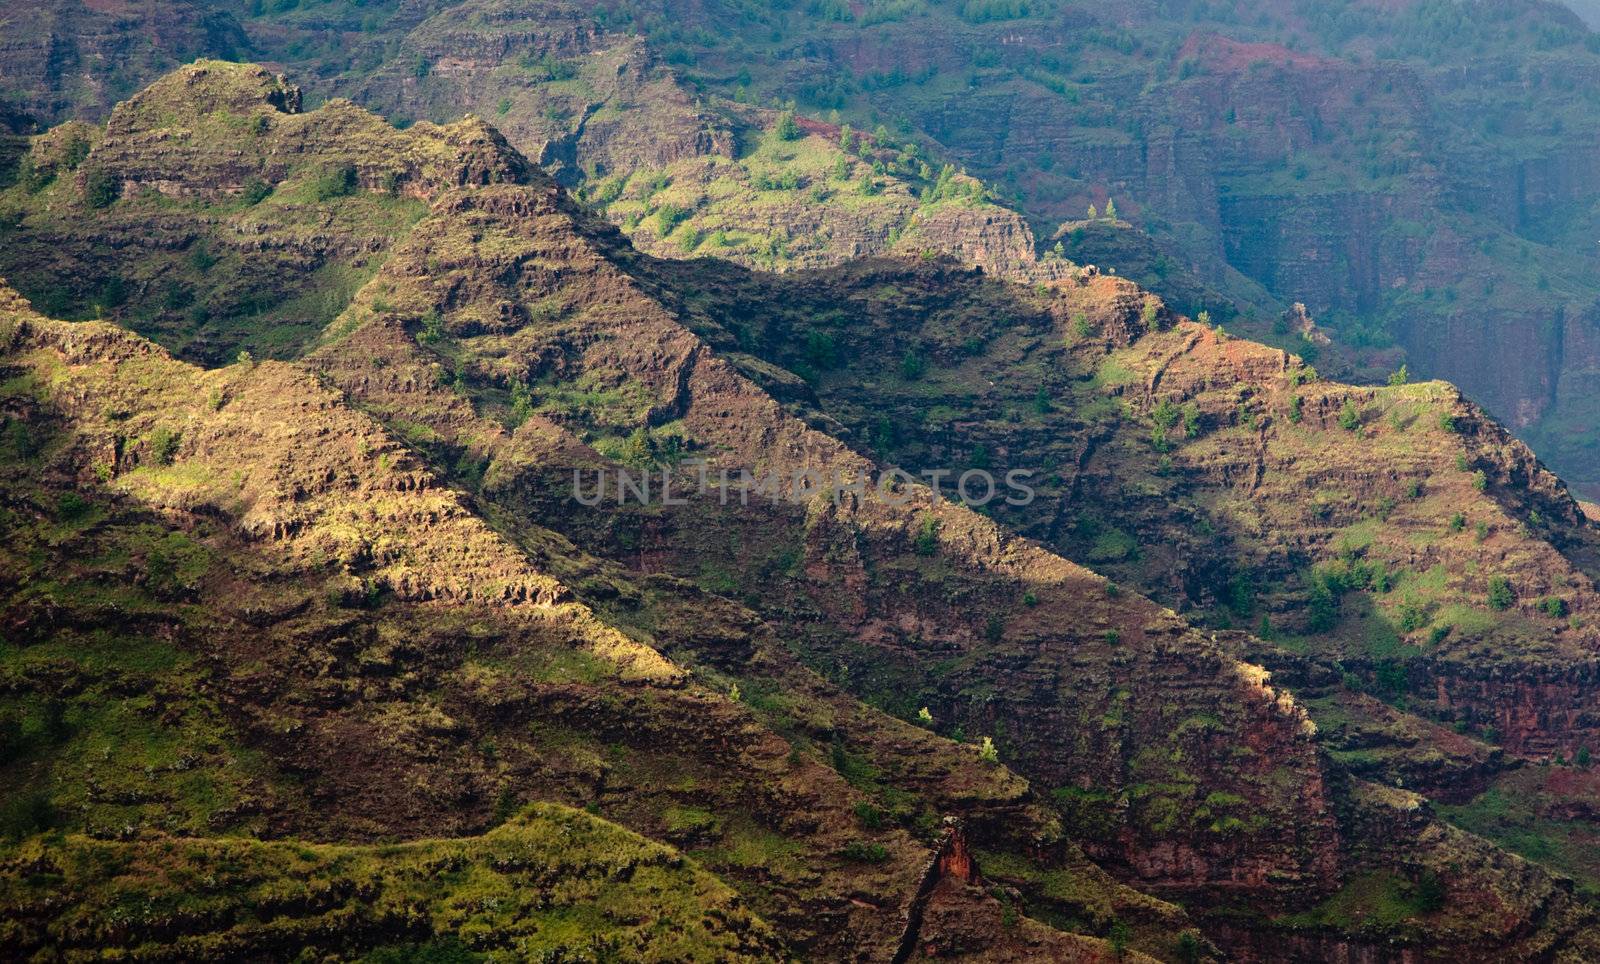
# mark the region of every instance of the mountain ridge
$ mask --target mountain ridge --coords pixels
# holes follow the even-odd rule
[[[733,264],[656,260],[480,126],[445,140],[415,169],[445,172],[425,201],[387,183],[416,148],[336,103],[306,115],[325,151],[307,162],[248,163],[220,178],[203,162],[224,144],[177,136],[194,118],[125,110],[115,135],[91,143],[74,177],[58,179],[30,197],[57,210],[82,202],[101,169],[121,180],[107,207],[136,221],[173,206],[206,217],[254,172],[278,182],[251,208],[272,229],[415,204],[350,298],[286,355],[203,368],[103,322],[46,321],[8,293],[4,441],[14,462],[8,484],[7,621],[30,634],[7,654],[13,712],[23,713],[11,759],[45,797],[46,821],[73,826],[69,807],[49,818],[50,794],[81,783],[97,830],[151,818],[139,767],[119,772],[109,789],[84,754],[36,749],[109,733],[70,684],[105,670],[71,653],[79,629],[107,630],[135,610],[205,657],[186,671],[225,695],[224,732],[266,761],[252,794],[260,832],[382,840],[421,816],[454,834],[483,829],[523,803],[587,806],[642,836],[681,845],[786,940],[817,956],[977,953],[1088,955],[1126,945],[1157,957],[1208,953],[1199,932],[1238,953],[1267,955],[1274,942],[1311,955],[1405,945],[1581,957],[1592,950],[1594,912],[1568,881],[1443,823],[1423,797],[1356,775],[1321,744],[1314,715],[1243,652],[1255,644],[1192,624],[1009,527],[910,485],[908,507],[865,498],[731,505],[705,499],[594,513],[570,499],[571,469],[671,467],[678,454],[731,468],[840,470],[874,479],[901,461],[884,457],[838,387],[853,364],[875,364],[880,404],[973,384],[966,367],[1048,351],[1062,377],[1041,406],[1073,416],[1116,409],[1148,441],[1147,403],[1127,386],[1178,392],[1180,380],[1287,379],[1291,359],[1181,318],[1131,282],[1087,270],[1029,287],[949,259],[879,259],[837,269],[753,273]],[[81,555],[109,588],[131,584],[152,597],[100,608],[37,588],[75,540],[111,540]],[[1518,448],[1496,490],[1577,506]],[[1319,431],[1342,431],[1338,399],[1368,391],[1307,381],[1302,413]],[[182,536],[125,533],[101,501],[131,498]],[[252,68],[203,65],[172,75],[202,87],[272,76]],[[1373,931],[1347,915],[1373,888],[1404,911]],[[198,284],[201,236],[161,254]],[[122,667],[94,685],[133,686],[166,665]],[[354,151],[368,151],[329,192],[311,189]],[[59,419],[67,438],[32,449],[29,437]],[[170,575],[142,585],[132,573],[152,558]],[[976,852],[976,871],[945,849],[958,837]],[[1127,400],[1128,411],[1079,397],[1080,388]],[[908,312],[930,326],[903,352]],[[487,950],[499,938],[463,930],[465,942]],[[226,618],[229,633],[208,635],[202,619]],[[205,795],[194,796],[191,819],[209,818]]]

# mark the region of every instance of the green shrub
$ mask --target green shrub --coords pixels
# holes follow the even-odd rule
[[[999,757],[998,750],[990,736],[984,736],[979,751],[979,757],[981,761],[992,763],[999,763]]]
[[[662,206],[657,212],[656,216],[659,234],[664,237],[670,234],[678,225],[689,217],[691,212],[680,206],[668,203]]]
[[[329,167],[322,171],[313,183],[313,193],[318,201],[327,201],[353,195],[359,186],[359,179],[356,167],[348,162]]]
[[[1190,402],[1184,406],[1182,413],[1182,419],[1185,437],[1192,439],[1197,438],[1201,431],[1201,414],[1197,403]]]
[[[121,182],[114,175],[102,168],[97,167],[85,172],[83,184],[83,195],[85,203],[93,209],[103,209],[112,205],[121,194]]]
[[[1147,300],[1143,306],[1142,315],[1142,320],[1148,330],[1155,330],[1158,326],[1159,312],[1160,306],[1155,300]]]
[[[1347,398],[1342,406],[1338,420],[1341,427],[1348,431],[1355,431],[1360,427],[1361,421],[1360,411],[1353,399]]]
[[[1152,410],[1152,419],[1157,426],[1163,429],[1170,429],[1177,423],[1181,416],[1179,408],[1169,399],[1164,399]]]
[[[852,841],[841,848],[838,854],[842,859],[852,862],[870,864],[883,864],[889,859],[888,851],[882,845],[860,841]]]
[[[1401,605],[1399,627],[1401,632],[1410,633],[1422,628],[1427,623],[1428,619],[1425,607],[1412,600],[1408,600]]]
[[[931,556],[936,553],[938,546],[938,533],[940,525],[939,521],[930,514],[924,514],[921,519],[918,531],[913,542],[913,548],[917,555],[924,556]]]
[[[1514,594],[1509,580],[1503,576],[1495,576],[1490,579],[1488,593],[1488,603],[1491,608],[1497,611],[1503,611],[1509,609],[1514,601]]]
[[[163,466],[172,465],[181,441],[181,433],[163,426],[155,429],[151,434],[148,441],[152,460],[158,465]]]
[[[826,370],[834,368],[838,363],[838,349],[836,341],[830,333],[817,331],[812,331],[807,334],[804,350],[804,357],[809,364],[819,369]]]
[[[925,358],[913,350],[909,350],[904,356],[901,363],[901,373],[905,380],[914,381],[921,379],[925,375],[927,368],[927,362]]]
[[[1193,932],[1185,931],[1179,936],[1175,949],[1175,956],[1181,964],[1197,964],[1205,958],[1204,944]]]
[[[21,840],[49,829],[54,825],[56,818],[55,809],[48,794],[40,791],[17,794],[8,798],[0,807],[0,839]]]
[[[1308,630],[1313,633],[1325,632],[1333,628],[1337,618],[1338,600],[1336,595],[1325,579],[1313,577],[1308,598]]]
[[[272,185],[259,178],[252,177],[245,181],[241,191],[241,198],[247,206],[255,206],[272,194],[274,189]]]
[[[1446,897],[1446,890],[1443,880],[1434,872],[1429,870],[1423,872],[1416,885],[1416,895],[1418,908],[1424,913],[1434,913],[1445,907]]]
[[[445,334],[444,321],[439,312],[435,309],[428,312],[422,319],[422,330],[417,337],[419,341],[426,344],[433,344],[442,340]]]
[[[882,829],[886,824],[886,814],[881,809],[866,801],[860,801],[855,804],[854,811],[857,820],[864,828],[873,830]]]
[[[62,154],[62,165],[69,170],[75,170],[87,159],[90,152],[90,146],[87,140],[80,135],[75,134],[65,143]]]

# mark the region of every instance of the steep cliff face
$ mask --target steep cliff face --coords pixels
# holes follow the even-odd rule
[[[1061,283],[1059,306],[981,306],[981,282],[888,267],[796,282],[746,340],[774,359],[803,359],[805,347],[825,337],[834,347],[832,370],[819,372],[812,398],[853,440],[911,468],[977,464],[1035,472],[1040,499],[1025,509],[995,506],[997,517],[1120,579],[1132,581],[1218,627],[1245,626],[1337,667],[1330,680],[1354,672],[1391,697],[1408,692],[1436,718],[1475,733],[1487,730],[1512,753],[1540,757],[1596,742],[1595,719],[1584,708],[1596,657],[1594,555],[1600,536],[1556,476],[1454,389],[1437,383],[1360,390],[1323,381],[1293,356],[1183,321],[1124,281],[1099,276]],[[1462,747],[1467,787],[1487,776],[1479,750]],[[1300,668],[1292,685],[1315,695],[1327,684]],[[927,370],[908,380],[897,359],[924,357]],[[1258,657],[1287,672],[1295,660],[1269,650]],[[1505,700],[1485,687],[1496,677],[1506,681]],[[985,317],[1009,317],[1010,330],[988,327]],[[822,323],[826,305],[842,313],[839,324]]]
[[[637,36],[604,29],[583,6],[549,3],[535,7],[498,0],[473,0],[426,20],[404,35],[400,54],[354,88],[354,96],[389,116],[452,119],[468,112],[496,118],[496,123],[528,156],[536,158],[557,178],[570,185],[589,175],[663,167],[681,159],[710,155],[731,156],[737,147],[731,123],[681,87],[677,73]]]
[[[0,16],[6,23],[5,37],[0,38],[0,75],[6,78],[5,100],[9,107],[48,125],[76,117],[99,121],[118,102],[161,73],[199,57],[241,58],[251,46],[234,14],[194,0],[167,3],[137,0],[86,3],[75,0],[53,0],[49,2],[10,2],[0,5]]]

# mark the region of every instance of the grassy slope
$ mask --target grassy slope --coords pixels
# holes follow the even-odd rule
[[[396,959],[429,953],[456,960],[607,954],[631,960],[705,961],[782,959],[781,944],[770,928],[744,908],[731,890],[675,851],[575,809],[540,804],[521,812],[481,837],[368,846],[156,837],[127,842],[72,835],[40,837],[0,850],[0,898],[7,946],[23,958],[79,953],[170,956],[193,960],[268,958],[311,951],[345,960],[372,953]]]

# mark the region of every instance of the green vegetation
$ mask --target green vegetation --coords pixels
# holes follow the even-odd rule
[[[921,517],[913,542],[913,548],[917,555],[926,557],[936,555],[939,543],[938,536],[940,525],[939,520],[930,514],[925,514]]]
[[[729,889],[671,851],[583,813],[554,805],[537,805],[480,838],[364,847],[225,839],[161,838],[125,843],[70,836],[34,840],[11,848],[5,859],[53,868],[50,873],[8,877],[0,886],[0,907],[15,924],[8,940],[14,950],[165,951],[186,957],[266,954],[284,941],[326,953],[365,948],[378,952],[371,959],[427,959],[449,946],[462,955],[512,953],[559,959],[591,953],[598,946],[619,957],[711,961],[755,947],[758,956],[774,957],[777,943],[766,926],[741,907]],[[418,948],[396,946],[392,920],[401,912],[413,918],[410,933],[434,950],[418,956]],[[22,907],[50,907],[46,915],[18,914]],[[114,934],[96,926],[96,921],[119,920]],[[174,917],[186,920],[184,933],[171,931]],[[41,904],[47,895],[71,896]]]
[[[106,169],[97,167],[84,173],[83,195],[85,204],[92,209],[104,209],[115,203],[121,192],[121,185],[116,176]]]
[[[1487,599],[1490,608],[1499,611],[1508,610],[1514,603],[1515,597],[1509,580],[1502,576],[1495,576],[1490,578]]]
[[[1348,431],[1355,431],[1361,426],[1361,414],[1353,399],[1346,398],[1341,408],[1338,421],[1341,427]]]

